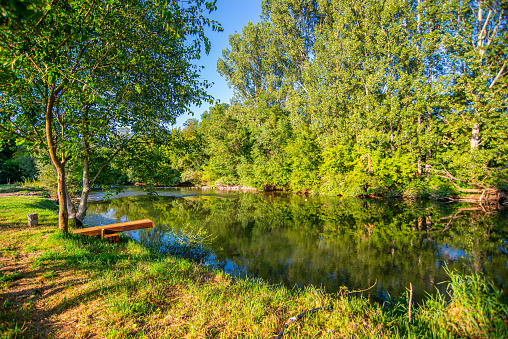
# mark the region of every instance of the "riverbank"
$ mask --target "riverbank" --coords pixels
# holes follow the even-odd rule
[[[502,190],[490,188],[480,189],[461,189],[450,187],[446,190],[436,190],[432,191],[420,189],[409,189],[403,192],[395,191],[389,191],[382,193],[377,193],[361,194],[351,197],[376,199],[399,198],[409,200],[415,200],[428,199],[436,201],[455,202],[463,202],[484,205],[494,208],[502,209],[508,206],[508,193]],[[183,185],[165,186],[164,185],[156,186],[158,188],[190,188],[208,190],[214,189],[224,191],[257,192],[274,192],[309,195],[340,196],[340,195],[323,192],[316,193],[314,192],[293,192],[289,190],[281,190],[271,187],[268,189],[259,189],[252,187],[237,185],[217,185],[219,186],[209,185],[195,186],[190,183],[184,183]]]
[[[234,279],[219,271],[212,271],[198,264],[172,256],[162,256],[122,236],[120,244],[111,244],[95,239],[62,234],[56,228],[56,212],[52,202],[41,197],[25,196],[21,197],[0,198],[0,245],[1,250],[0,307],[0,332],[3,337],[54,337],[58,338],[79,337],[116,338],[139,337],[181,337],[266,338],[275,337],[290,318],[319,307],[317,311],[290,324],[283,338],[352,338],[418,338],[502,337],[508,334],[508,308],[499,293],[479,277],[451,275],[452,298],[448,301],[437,298],[429,299],[422,305],[413,304],[410,315],[408,298],[381,305],[362,297],[362,293],[345,289],[333,295],[326,294],[318,289],[310,288],[300,291],[269,285],[257,280]],[[39,213],[41,225],[33,228],[26,228],[27,211]]]
[[[391,199],[396,198],[413,201],[418,200],[427,200],[441,202],[461,202],[480,205],[484,208],[493,209],[503,209],[508,207],[508,191],[494,188],[471,189],[463,189],[455,185],[450,184],[439,187],[411,188],[407,188],[403,190],[375,190],[369,193],[365,192],[352,195],[345,196],[333,191],[293,191],[284,188],[278,189],[272,186],[268,186],[264,188],[258,188],[236,184],[229,185],[225,184],[204,183],[200,186],[188,181],[170,186],[162,184],[156,184],[150,187],[154,189],[180,188],[210,190],[216,190],[228,192],[257,193],[270,193],[274,192],[288,194],[307,195],[335,196],[351,198],[384,199]],[[145,187],[145,184],[139,182],[124,187]]]

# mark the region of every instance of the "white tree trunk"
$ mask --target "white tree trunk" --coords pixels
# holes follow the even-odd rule
[[[479,123],[475,123],[472,128],[471,141],[470,139],[471,152],[472,152],[479,146],[480,142],[480,125]]]
[[[85,157],[83,164],[82,190],[80,199],[77,211],[75,217],[76,222],[82,226],[84,219],[86,215],[87,207],[87,201],[90,191],[90,186],[91,186],[89,178],[89,168],[88,157]]]

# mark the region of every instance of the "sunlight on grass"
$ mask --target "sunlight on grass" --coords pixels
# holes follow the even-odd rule
[[[50,312],[55,319],[77,319],[70,322],[77,325],[54,337],[74,336],[111,338],[146,337],[267,338],[276,336],[289,319],[312,309],[317,311],[290,324],[285,331],[284,338],[499,338],[508,336],[508,309],[500,291],[477,274],[463,276],[450,271],[449,296],[428,297],[421,305],[414,303],[411,323],[408,316],[408,296],[379,304],[357,294],[350,294],[346,287],[333,296],[317,288],[290,289],[280,285],[269,285],[261,280],[234,278],[220,270],[212,270],[186,259],[160,253],[122,236],[119,244],[113,244],[94,238],[62,233],[54,227],[41,226],[36,228],[4,229],[0,232],[0,240],[4,246],[2,256],[12,259],[21,253],[30,253],[29,271],[4,273],[0,279],[1,289],[6,291],[22,281],[34,279],[45,286],[60,286],[55,294],[44,299],[43,292],[35,292],[36,298],[4,300],[0,309],[0,336],[9,338],[19,336],[30,337],[38,333],[38,322],[31,320],[39,306]],[[31,198],[17,207],[12,207],[14,213],[25,213],[27,206],[51,206],[47,201]],[[56,213],[51,209],[40,208],[48,213]],[[38,298],[42,298],[45,304],[39,304]]]
[[[31,213],[38,213],[39,224],[44,225],[57,224],[56,205],[51,201],[45,198],[36,196],[25,197],[23,196],[20,197],[13,196],[9,197],[0,197],[0,225],[5,224],[9,224],[22,223],[27,224],[27,215]]]

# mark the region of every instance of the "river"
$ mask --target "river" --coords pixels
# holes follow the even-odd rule
[[[203,239],[199,260],[226,271],[234,276],[260,278],[270,283],[282,283],[287,286],[301,288],[312,285],[323,288],[330,293],[339,292],[344,285],[351,291],[374,287],[363,293],[380,301],[399,296],[412,284],[416,300],[421,300],[428,293],[445,292],[446,268],[465,273],[482,273],[498,287],[508,289],[508,213],[484,210],[471,204],[440,204],[432,201],[410,202],[399,200],[374,200],[273,193],[257,193],[186,188],[158,189],[156,195],[148,195],[139,188],[126,188],[122,193],[107,200],[102,200],[103,192],[92,192],[85,224],[90,226],[148,218],[154,221],[155,228],[128,232],[129,236],[148,245],[160,248],[173,244],[175,237],[188,238],[196,244]]]

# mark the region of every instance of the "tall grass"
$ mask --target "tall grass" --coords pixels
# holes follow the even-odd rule
[[[508,338],[508,307],[501,290],[497,289],[493,284],[482,276],[474,272],[464,276],[448,271],[450,279],[449,288],[451,297],[451,301],[448,305],[446,315],[453,332],[458,336],[467,336],[476,338]]]

